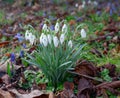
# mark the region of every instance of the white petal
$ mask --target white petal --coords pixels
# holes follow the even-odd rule
[[[82,28],[80,34],[81,32],[81,37],[84,38],[86,38],[86,31],[83,29]]]
[[[34,43],[36,38],[34,34],[33,36],[31,32],[29,36],[30,39],[29,40],[31,45],[35,44]]]
[[[61,34],[60,38],[60,42],[62,45],[65,39],[65,34]]]
[[[43,31],[47,31],[48,32],[49,31],[47,25],[48,24],[44,24],[42,28]]]
[[[40,37],[40,42],[42,45],[43,37],[44,33],[42,33]]]
[[[59,41],[57,37],[58,36],[54,36],[53,38],[53,42],[55,47],[58,47],[59,43]]]
[[[50,34],[47,35],[48,41],[48,43],[51,44],[52,40],[52,38]]]
[[[68,45],[71,49],[73,45],[73,44],[71,40],[68,42]]]
[[[89,4],[91,4],[91,0],[89,0],[88,3]]]
[[[30,31],[26,30],[25,37],[26,40],[29,40],[29,32]]]
[[[62,28],[62,32],[65,33],[67,33],[68,29],[66,24],[64,24]]]
[[[55,31],[57,34],[60,28],[60,26],[58,22],[57,22],[55,26]]]
[[[48,44],[48,40],[46,35],[43,35],[42,44],[46,47]]]

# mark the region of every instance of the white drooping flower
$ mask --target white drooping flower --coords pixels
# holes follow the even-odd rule
[[[43,35],[42,44],[46,47],[48,44],[48,40],[46,35]]]
[[[44,33],[42,33],[40,37],[40,42],[42,45],[43,39],[43,37]]]
[[[98,4],[97,0],[96,2],[95,0],[93,3],[94,6],[97,6]]]
[[[73,44],[71,40],[68,42],[68,45],[71,49],[73,45]]]
[[[60,29],[60,26],[58,22],[57,21],[55,27],[55,31],[57,34]]]
[[[31,45],[35,44],[37,42],[35,41],[36,39],[35,35],[31,34],[33,33],[29,33],[29,40]]]
[[[85,8],[86,2],[84,0],[81,7],[84,8]]]
[[[60,38],[60,42],[62,45],[65,39],[65,34],[61,34]]]
[[[88,3],[89,4],[93,3],[90,1],[92,0],[89,0]]]
[[[68,31],[67,23],[66,25],[65,23],[62,27],[62,32],[66,34]]]
[[[57,37],[58,36],[54,36],[53,38],[53,42],[55,47],[58,47],[59,43],[59,41]]]
[[[25,35],[25,40],[29,40],[29,33],[30,33],[27,29]]]
[[[48,43],[51,44],[52,40],[52,38],[50,34],[47,35],[48,41]]]
[[[83,29],[82,28],[80,33],[82,38],[86,38],[86,31]]]
[[[77,3],[76,2],[75,7],[78,7],[80,5]]]
[[[48,33],[48,27],[46,23],[45,23],[42,28],[43,31],[47,31]]]

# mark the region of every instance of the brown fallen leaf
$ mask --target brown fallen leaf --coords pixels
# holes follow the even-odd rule
[[[78,66],[76,66],[74,71],[77,73],[91,76],[96,76],[97,72],[96,68],[92,63],[85,60],[81,61],[79,61],[75,64]]]
[[[7,91],[1,90],[0,88],[0,98],[16,98],[16,95],[14,93]]]
[[[78,88],[78,95],[77,93],[78,98],[91,98],[89,97],[95,98],[96,94],[96,89],[95,91],[94,86],[90,80],[83,78],[82,77],[79,81]]]
[[[74,84],[70,82],[65,82],[64,85],[64,89],[60,94],[60,98],[76,98],[76,96],[74,94],[74,90],[73,92],[74,88]],[[57,98],[59,98],[58,96]]]

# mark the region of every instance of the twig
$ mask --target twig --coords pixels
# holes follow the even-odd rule
[[[73,74],[75,74],[89,79],[101,82],[104,82],[100,79],[99,79],[86,75],[74,72],[70,71],[67,71]]]

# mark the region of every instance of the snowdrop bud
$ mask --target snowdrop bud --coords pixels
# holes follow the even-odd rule
[[[84,8],[85,8],[86,2],[84,0],[81,7]]]
[[[58,47],[59,43],[59,41],[57,37],[58,36],[54,36],[53,38],[53,42],[55,47]]]
[[[43,31],[47,31],[48,33],[48,28],[46,23],[45,23],[42,28]]]
[[[97,0],[96,2],[95,0],[93,3],[94,6],[97,6],[98,4]]]
[[[62,45],[65,39],[65,34],[61,34],[60,38],[60,42]]]
[[[26,30],[25,37],[26,40],[29,40],[29,32],[30,31]]]
[[[77,2],[75,5],[75,7],[78,7],[79,6]]]
[[[32,33],[30,33],[29,38],[30,43],[32,46],[35,42],[35,38],[36,39],[35,35],[32,35]]]
[[[62,28],[62,32],[65,33],[67,33],[68,29],[66,24],[64,24]]]
[[[42,44],[46,47],[48,44],[48,40],[46,35],[43,35]]]
[[[73,45],[73,44],[71,40],[68,42],[68,45],[71,49]]]
[[[48,41],[48,43],[51,44],[52,40],[51,35],[49,34],[47,35]]]
[[[89,4],[91,4],[91,0],[89,0],[88,3]]]
[[[60,28],[60,26],[58,22],[57,22],[55,26],[55,31],[57,34]]]
[[[86,38],[86,31],[83,29],[82,28],[80,33],[82,38]]]

